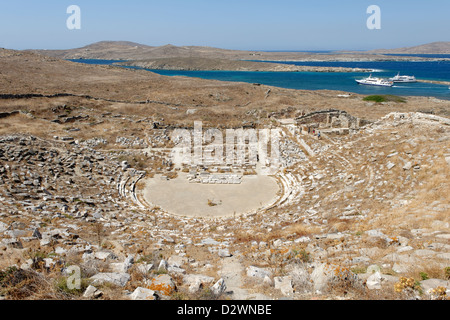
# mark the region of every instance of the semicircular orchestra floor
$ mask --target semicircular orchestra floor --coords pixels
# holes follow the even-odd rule
[[[261,175],[243,176],[241,184],[212,184],[190,183],[186,177],[182,172],[177,178],[169,180],[162,179],[157,174],[155,177],[145,179],[141,193],[142,198],[147,204],[159,207],[170,214],[193,217],[208,217],[212,218],[238,215],[251,212],[263,208],[272,204],[279,198],[279,185],[274,177]]]

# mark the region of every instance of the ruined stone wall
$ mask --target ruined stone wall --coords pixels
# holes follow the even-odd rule
[[[369,123],[369,122],[350,115],[346,111],[338,110],[331,109],[329,110],[324,110],[310,113],[296,119],[298,125],[304,125],[316,123],[329,127],[338,128],[348,128],[357,129],[361,126]]]

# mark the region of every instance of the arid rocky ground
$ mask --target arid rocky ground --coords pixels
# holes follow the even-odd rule
[[[219,82],[179,77],[167,78],[146,71],[78,64],[25,52],[2,50],[0,56],[0,292],[2,299],[408,299],[446,299],[450,293],[450,203],[449,199],[450,139],[450,102],[424,97],[407,97],[405,102],[372,103],[364,101],[362,96],[332,91],[313,92],[282,89],[253,84]],[[145,180],[159,174],[176,174],[163,153],[149,152],[149,148],[171,148],[170,133],[175,128],[192,128],[194,121],[202,121],[204,127],[225,128],[251,127],[255,128],[280,127],[283,131],[283,155],[289,164],[275,176],[282,187],[277,204],[256,213],[209,219],[175,216],[158,208],[145,205],[140,192]],[[327,109],[338,109],[365,120],[365,125],[344,135],[323,135],[321,139],[279,121]],[[73,277],[72,270],[80,270],[81,286],[71,289],[68,285]]]

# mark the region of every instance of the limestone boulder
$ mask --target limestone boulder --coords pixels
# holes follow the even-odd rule
[[[148,285],[148,289],[158,292],[161,296],[165,298],[169,298],[172,293],[176,290],[176,287],[174,282],[171,276],[167,274],[161,274],[154,278],[149,281]]]
[[[109,283],[120,287],[124,287],[130,279],[131,278],[130,274],[126,273],[98,273],[90,278],[92,281],[92,285],[100,285],[105,283]]]
[[[335,264],[324,263],[315,267],[314,271],[311,274],[311,278],[313,285],[314,290],[319,293],[323,293],[327,290],[331,289],[338,286],[362,287],[362,281],[352,271],[345,267],[340,266]]]
[[[274,277],[274,288],[280,290],[283,295],[288,296],[289,296],[293,295],[294,291],[293,287],[292,278],[289,276],[285,276],[281,277]]]
[[[139,287],[137,288],[136,288],[134,292],[129,296],[131,300],[157,300],[157,295],[155,291],[145,288]]]
[[[251,266],[247,268],[247,276],[253,278],[258,278],[263,279],[266,277],[272,277],[272,272],[266,268],[260,268],[255,266]]]

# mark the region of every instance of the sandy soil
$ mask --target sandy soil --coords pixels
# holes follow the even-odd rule
[[[180,174],[176,179],[168,180],[161,180],[159,176],[147,179],[143,191],[143,196],[146,201],[155,205],[172,214],[195,217],[222,217],[243,214],[273,203],[276,199],[279,188],[275,179],[269,176],[245,176],[240,185],[230,185],[189,183],[184,174]],[[216,204],[215,206],[210,206],[207,201],[209,200]]]

